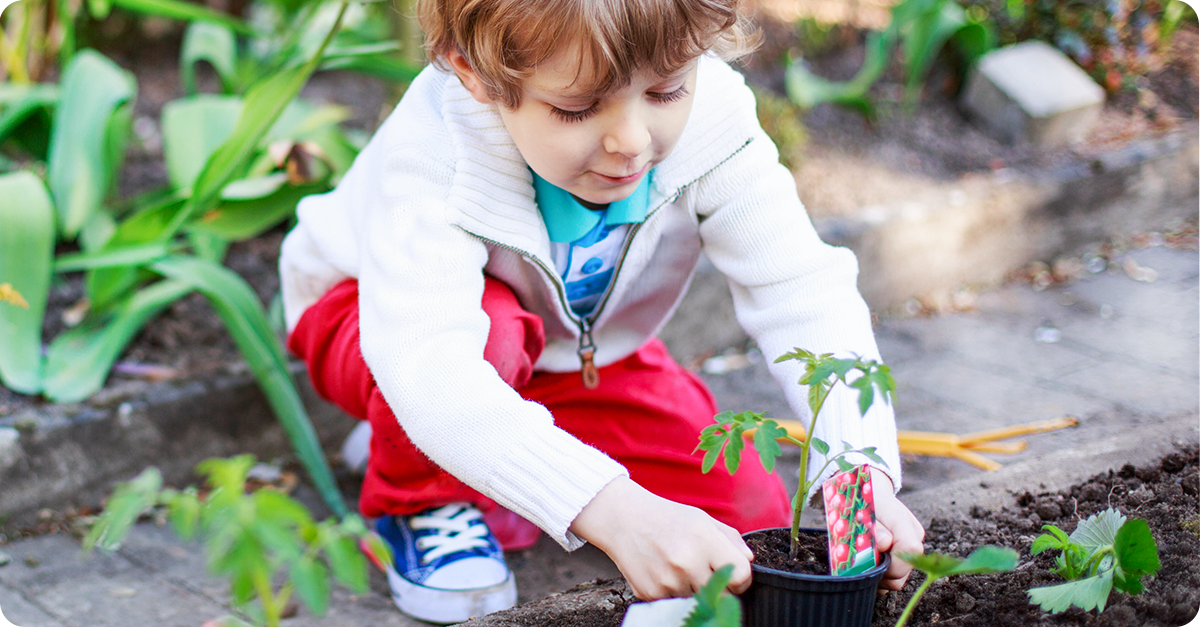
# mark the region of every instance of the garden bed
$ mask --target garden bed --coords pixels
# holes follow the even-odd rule
[[[984,544],[1013,548],[1021,554],[1017,569],[1007,574],[958,576],[936,582],[921,600],[908,625],[919,626],[1096,626],[1185,625],[1197,616],[1200,606],[1200,459],[1196,445],[1190,445],[1162,458],[1158,463],[1138,468],[1129,465],[1095,476],[1056,494],[1031,487],[1014,495],[1014,503],[995,512],[975,508],[966,520],[935,519],[928,525],[925,549],[962,557]],[[1132,597],[1114,590],[1104,612],[1086,612],[1074,607],[1061,614],[1048,614],[1028,602],[1027,588],[1058,584],[1063,580],[1053,572],[1053,551],[1032,557],[1028,550],[1044,524],[1050,523],[1070,532],[1079,520],[1113,507],[1130,517],[1146,520],[1155,538],[1162,567],[1140,595]],[[472,626],[618,626],[632,597],[622,580],[589,582],[565,593],[468,622]],[[915,572],[903,590],[878,597],[872,626],[893,626],[924,576]]]

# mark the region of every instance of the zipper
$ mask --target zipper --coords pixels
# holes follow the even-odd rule
[[[592,328],[602,311],[613,290],[634,238],[643,225],[663,207],[677,200],[687,188],[704,176],[706,172],[678,189],[670,196],[648,211],[644,220],[633,224],[623,246],[613,273],[613,278],[590,315],[586,316],[575,316],[566,295],[565,286],[556,272],[531,253],[504,243],[485,237],[459,226],[463,231],[484,242],[518,254],[532,261],[552,279],[564,310],[580,329],[579,345],[577,352],[580,360],[582,383],[586,389],[595,389],[599,384],[599,376],[595,361],[596,348],[592,336]],[[729,160],[752,142],[752,137],[740,146],[728,157],[712,169],[714,169]]]

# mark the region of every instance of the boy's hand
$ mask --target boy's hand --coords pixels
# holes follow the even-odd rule
[[[882,552],[892,551],[892,562],[879,586],[881,590],[900,590],[905,583],[911,570],[911,566],[896,557],[896,552],[923,553],[923,541],[925,534],[923,527],[907,507],[896,498],[891,480],[884,472],[872,466],[871,471],[876,519],[876,542],[878,550]]]
[[[661,598],[690,596],[708,581],[714,570],[728,564],[735,566],[728,589],[735,593],[743,592],[751,582],[750,560],[754,556],[734,528],[717,521],[699,509],[657,497],[625,476],[609,482],[580,513],[570,527],[573,532],[603,550],[616,564],[638,598],[647,601]]]

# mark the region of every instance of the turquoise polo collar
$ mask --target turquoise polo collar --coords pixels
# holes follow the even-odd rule
[[[570,193],[544,180],[531,170],[537,203],[552,242],[569,243],[580,239],[595,227],[603,217],[606,225],[644,222],[648,210],[652,170],[646,174],[634,192],[625,199],[611,203],[606,209],[592,210],[579,203]]]

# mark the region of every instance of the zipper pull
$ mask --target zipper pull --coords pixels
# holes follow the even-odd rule
[[[578,353],[581,363],[581,370],[582,382],[585,388],[590,390],[598,387],[599,383],[599,377],[598,370],[594,362],[595,347],[592,340],[590,329],[585,324],[581,333],[580,342]]]

